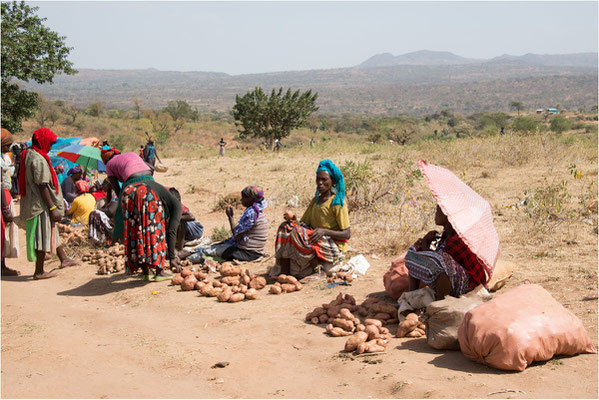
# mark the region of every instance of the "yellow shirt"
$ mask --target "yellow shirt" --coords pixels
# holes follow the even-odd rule
[[[95,209],[96,201],[93,195],[86,193],[75,198],[72,204],[70,209],[67,211],[67,215],[73,215],[72,223],[77,223],[88,224],[89,218],[90,213]]]
[[[313,228],[323,228],[338,231],[342,231],[350,227],[347,204],[346,203],[342,206],[336,205],[331,205],[334,198],[332,195],[327,201],[319,205],[316,202],[316,198],[313,198],[301,219],[301,222],[309,225]],[[343,252],[347,251],[348,247],[346,242],[336,242],[339,248]]]

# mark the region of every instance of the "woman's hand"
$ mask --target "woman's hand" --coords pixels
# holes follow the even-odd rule
[[[423,238],[417,240],[414,245],[417,251],[429,250],[431,242],[436,238],[438,232],[434,230],[430,230]]]
[[[9,206],[4,206],[6,207],[2,207],[2,217],[5,222],[8,223],[12,222],[14,218],[13,219],[13,215]]]
[[[60,222],[62,218],[57,208],[52,209],[54,210],[49,211],[50,219],[53,222]]]
[[[233,208],[231,206],[227,206],[225,210],[226,215],[231,218],[233,218],[234,212]]]
[[[309,243],[312,244],[317,243],[323,236],[327,235],[327,230],[322,228],[315,228],[311,233],[309,237]]]

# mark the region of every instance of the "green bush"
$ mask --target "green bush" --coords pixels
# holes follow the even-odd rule
[[[560,133],[565,132],[571,129],[571,122],[566,118],[562,116],[557,116],[551,121],[550,128],[551,130],[556,133]]]
[[[512,124],[512,128],[514,131],[523,132],[531,132],[536,131],[537,127],[537,123],[533,118],[527,117],[520,117],[516,119],[515,119],[513,123]]]

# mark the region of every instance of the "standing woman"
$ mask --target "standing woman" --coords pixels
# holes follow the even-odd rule
[[[220,156],[224,156],[225,154],[225,149],[226,141],[225,143],[224,138],[221,137],[219,144],[220,148]]]
[[[5,263],[5,257],[17,258],[19,254],[18,232],[18,228],[16,224],[13,220],[16,214],[13,200],[10,191],[12,187],[11,177],[14,173],[15,168],[11,158],[9,156],[10,148],[13,143],[12,133],[2,127],[1,132],[1,149],[2,153],[0,163],[2,176],[1,191],[2,204],[1,225],[1,258],[2,276],[19,276],[20,272],[7,267]]]
[[[155,269],[155,280],[169,279],[172,275],[164,271],[164,263],[167,258],[170,262],[170,268],[180,269],[176,252],[177,230],[180,224],[181,212],[181,203],[163,186],[154,181],[150,171],[141,158],[134,153],[119,154],[116,150],[111,148],[102,151],[102,156],[110,180],[113,187],[118,187],[118,182],[112,184],[115,179],[124,183],[120,192],[119,203],[122,211],[124,240],[127,272],[134,275],[138,267],[142,269],[142,279],[150,280],[149,269]],[[141,166],[140,161],[145,167]]]

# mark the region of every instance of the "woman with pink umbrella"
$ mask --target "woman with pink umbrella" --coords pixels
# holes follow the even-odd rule
[[[411,246],[404,260],[410,276],[410,290],[418,289],[421,281],[434,290],[437,301],[448,295],[458,297],[480,285],[485,286],[490,278],[499,253],[499,238],[494,227],[490,204],[447,169],[420,161],[418,165],[438,203],[435,216],[435,223],[443,227],[442,233],[431,231]],[[434,251],[429,247],[435,242]]]

